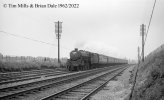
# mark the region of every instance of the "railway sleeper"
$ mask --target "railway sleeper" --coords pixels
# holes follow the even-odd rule
[[[49,100],[79,100],[81,98],[77,97],[60,97],[51,99]]]
[[[88,93],[80,92],[75,92],[77,93],[73,92],[69,92],[64,95],[69,96],[75,96],[76,94],[81,95],[86,95]]]

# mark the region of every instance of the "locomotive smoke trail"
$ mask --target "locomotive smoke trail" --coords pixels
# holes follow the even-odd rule
[[[104,43],[95,41],[84,42],[80,41],[81,42],[77,42],[75,46],[75,48],[78,48],[80,50],[84,50],[92,52],[101,54],[105,55],[119,58],[123,58],[123,56],[122,56],[118,53],[118,49],[116,47],[110,46]]]

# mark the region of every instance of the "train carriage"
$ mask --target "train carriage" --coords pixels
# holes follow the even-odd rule
[[[114,58],[112,57],[108,57],[108,63],[113,63],[114,62]]]
[[[95,53],[91,53],[91,64],[98,64],[99,62],[99,55]]]
[[[108,59],[107,56],[101,55],[99,55],[99,64],[107,64],[108,63]]]

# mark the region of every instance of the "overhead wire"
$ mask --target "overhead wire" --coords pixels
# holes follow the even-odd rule
[[[154,3],[152,11],[149,22],[148,27],[146,33],[145,40],[144,41],[144,45],[145,45],[147,37],[151,23],[152,18],[156,4],[156,0],[154,2]]]
[[[2,31],[0,31],[2,33],[3,33],[16,37],[22,38],[36,42],[37,42],[49,45],[53,46],[57,46],[57,44],[50,43],[39,40],[34,39],[27,37],[14,34],[8,32]],[[61,47],[65,49],[69,50],[71,50],[65,47]]]

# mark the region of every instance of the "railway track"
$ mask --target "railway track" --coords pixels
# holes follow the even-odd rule
[[[126,69],[127,68],[120,68],[122,69],[118,68],[120,69],[109,71],[110,72],[105,72],[104,74],[96,76],[95,78],[85,81],[77,85],[73,86],[69,88],[54,94],[53,95],[42,98],[41,100],[85,100],[89,99],[89,97],[95,93],[104,86],[112,79],[122,72],[122,71]]]
[[[0,85],[4,84],[17,82],[21,81],[32,80],[30,79],[35,79],[39,78],[43,76],[46,77],[58,75],[63,74],[69,73],[70,72],[63,71],[49,70],[41,70],[39,71],[38,69],[37,71],[33,71],[19,72],[8,73],[4,73],[2,74],[1,72],[0,77]]]
[[[52,71],[54,70],[46,69],[44,70],[38,70],[28,71],[16,72],[12,72],[0,73],[0,77],[4,77],[13,76],[26,75],[30,74],[28,73],[32,73],[45,72]]]
[[[76,83],[77,84],[82,83],[80,82],[86,80],[91,79],[87,77],[94,77],[98,75],[102,74],[108,70],[108,71],[112,69],[113,68],[107,68],[97,69],[85,71],[73,73],[66,74],[56,77],[44,80],[39,81],[26,84],[19,85],[11,87],[3,88],[0,89],[0,99],[5,100],[21,99],[25,100],[27,98],[28,98],[27,100],[32,100],[32,98],[36,100],[42,99],[48,99],[46,98],[43,97],[48,97],[48,98],[52,96],[52,93],[48,92],[48,96],[42,95],[48,90],[52,90],[52,89],[56,91],[57,92],[65,90],[64,87],[67,83],[67,85],[71,85]],[[73,82],[75,83],[70,83]],[[30,96],[33,95],[32,97]],[[114,70],[116,70],[115,68]],[[34,95],[35,93],[35,97]],[[50,94],[51,96],[49,96]],[[56,90],[57,89],[59,90]],[[54,91],[53,92],[54,94]]]

